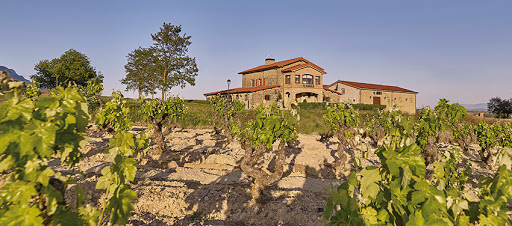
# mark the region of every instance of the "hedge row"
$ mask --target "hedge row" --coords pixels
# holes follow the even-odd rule
[[[308,103],[304,102],[298,104],[298,107],[303,110],[326,110],[328,105],[327,103]],[[385,109],[386,105],[363,104],[350,104],[352,105],[354,109],[359,110],[372,111],[376,111]],[[328,103],[331,104],[335,104],[333,103]]]

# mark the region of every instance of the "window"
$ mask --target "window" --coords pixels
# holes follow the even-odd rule
[[[344,94],[345,94],[345,88],[341,88],[341,93]]]
[[[306,74],[302,76],[302,83],[305,84],[313,84],[313,76],[308,74]]]
[[[255,80],[252,80],[252,85],[254,88],[255,84]]]
[[[258,79],[258,86],[261,86],[262,82],[261,84],[261,79]]]
[[[315,79],[315,83],[316,85],[320,85],[320,76],[316,76]]]
[[[286,84],[290,84],[291,80],[290,82],[290,75],[286,75],[285,78],[285,82]]]
[[[270,95],[265,95],[265,100],[269,101],[270,99]]]
[[[382,92],[380,91],[378,91],[374,94],[378,95],[382,95]]]
[[[263,78],[263,85],[267,84],[265,82],[265,78]]]
[[[300,75],[295,75],[295,83],[300,83]]]

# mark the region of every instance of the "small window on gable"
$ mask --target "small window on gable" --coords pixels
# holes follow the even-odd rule
[[[265,95],[265,100],[269,101],[270,99],[270,95]]]
[[[290,82],[291,77],[290,79],[291,76],[290,75],[286,75],[285,78],[285,82],[286,84],[290,84],[291,80]]]
[[[320,85],[320,76],[315,76],[315,83],[316,85]]]
[[[341,88],[341,93],[344,94],[345,94],[345,88]]]

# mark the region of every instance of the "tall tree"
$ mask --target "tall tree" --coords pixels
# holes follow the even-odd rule
[[[91,66],[89,58],[85,55],[71,48],[59,57],[51,60],[43,60],[35,65],[36,74],[30,77],[41,84],[42,87],[49,88],[54,88],[57,86],[67,86],[70,82],[75,83],[78,85],[86,86],[88,80],[98,77],[95,69]]]
[[[194,58],[192,58],[187,55],[188,51],[188,47],[191,43],[190,38],[192,37],[185,34],[181,35],[182,30],[181,26],[176,26],[169,23],[164,23],[159,32],[151,35],[154,42],[153,46],[157,49],[158,60],[157,65],[160,71],[159,86],[162,92],[162,100],[165,100],[165,92],[177,86],[184,88],[187,83],[193,86],[195,85],[195,78],[197,75],[198,69]]]
[[[151,47],[149,48],[145,48],[139,47],[127,55],[128,62],[125,66],[125,70],[127,74],[126,77],[121,80],[121,83],[127,85],[126,90],[138,91],[139,99],[141,98],[142,94],[154,93],[157,86],[156,75],[158,72],[156,69],[157,61],[156,48]]]
[[[488,108],[488,111],[493,113],[497,115],[497,117],[508,118],[511,113],[512,115],[512,98],[508,99],[502,99],[499,97],[493,97],[495,98],[491,98],[487,104]]]

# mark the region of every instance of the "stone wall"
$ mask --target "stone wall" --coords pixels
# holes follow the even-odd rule
[[[258,85],[257,80],[260,79],[262,84],[260,85],[259,86],[270,85],[275,85],[280,84],[280,82],[278,78],[280,73],[281,72],[276,69],[273,69],[269,70],[251,73],[242,75],[242,87],[253,87],[252,83],[253,79],[255,81],[255,85],[253,86],[258,86]],[[265,84],[263,84],[264,80]]]
[[[343,94],[340,98],[340,102],[345,103],[355,104],[356,103],[360,103],[360,90],[351,86],[346,85],[341,83],[336,83],[328,87],[330,89]]]
[[[268,105],[279,100],[281,98],[282,98],[281,94],[281,89],[278,87],[275,88],[267,89],[254,92],[250,93],[248,93],[248,100],[244,101],[246,105],[246,109],[254,109],[258,107],[261,104],[265,102],[265,105]],[[269,100],[265,100],[265,96],[269,95]]]
[[[366,104],[373,104],[374,97],[380,97],[380,104],[386,105],[386,109],[390,107],[395,106],[404,112],[411,114],[416,114],[416,93],[404,92],[393,91],[373,90],[361,90],[361,103]],[[376,93],[381,91],[381,94]]]
[[[323,93],[323,98],[324,102],[334,103],[338,103],[341,102],[341,99],[343,95],[337,93],[329,90],[325,90],[324,88]]]

